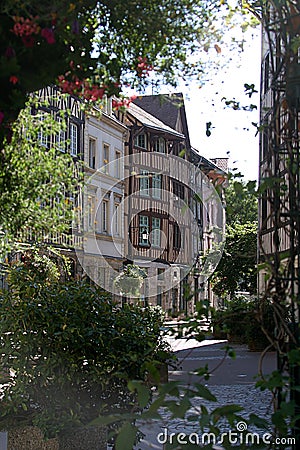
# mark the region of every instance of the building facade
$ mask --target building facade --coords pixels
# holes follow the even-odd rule
[[[300,438],[300,423],[299,419],[300,403],[299,387],[300,381],[299,365],[295,358],[290,357],[292,353],[299,351],[300,297],[300,173],[300,50],[299,42],[300,28],[300,7],[299,2],[284,1],[279,3],[266,1],[261,11],[263,27],[262,42],[260,152],[259,159],[260,163],[259,180],[261,196],[259,202],[259,229],[258,252],[260,266],[259,279],[259,292],[262,305],[268,302],[272,305],[276,325],[274,345],[277,351],[278,372],[289,379],[285,386],[279,385],[273,390],[275,408],[279,409],[283,401],[290,402],[291,433],[295,440],[295,449]]]
[[[288,290],[293,297],[298,287],[300,277],[298,272],[300,252],[299,239],[300,224],[299,213],[300,183],[298,170],[300,163],[299,155],[300,91],[300,58],[299,47],[293,47],[293,42],[299,34],[300,25],[299,12],[294,6],[288,3],[285,8],[279,9],[273,6],[271,2],[266,2],[266,9],[263,13],[264,21],[264,31],[262,35],[261,101],[261,124],[259,164],[259,181],[261,192],[259,203],[259,261],[273,267],[274,271],[270,279],[262,269],[259,278],[259,289],[262,294],[268,289],[272,289],[272,283],[278,289]]]
[[[129,138],[124,151],[127,156],[125,195],[128,200],[125,210],[125,235],[129,236],[126,253],[128,261],[146,269],[147,277],[143,290],[143,296],[149,303],[161,305],[170,315],[180,312],[186,314],[194,311],[196,302],[206,296],[212,299],[211,291],[201,272],[200,261],[212,248],[211,241],[212,237],[211,226],[214,221],[213,207],[209,199],[213,197],[207,193],[209,187],[205,189],[204,176],[218,172],[224,178],[225,172],[217,167],[214,163],[200,156],[198,152],[191,148],[182,94],[177,94],[165,100],[159,96],[147,96],[138,98],[125,113],[119,113],[119,118],[129,129]],[[223,209],[221,222],[224,222]]]
[[[106,108],[100,115],[98,110],[86,116],[84,138],[84,166],[85,180],[82,223],[83,241],[82,249],[76,253],[87,276],[106,290],[113,291],[113,273],[121,271],[125,260],[124,227],[124,165],[123,161],[124,153],[124,143],[127,133],[127,128],[112,114],[111,100],[108,100]]]
[[[212,303],[212,295],[209,285],[201,274],[203,259],[214,245],[211,229],[218,219],[208,186],[217,178],[223,182],[225,172],[214,163],[201,156],[197,150],[191,147],[182,95],[176,94],[161,104],[160,96],[147,96],[132,104],[124,111],[113,111],[110,98],[102,111],[94,110],[84,114],[79,99],[69,95],[60,96],[54,86],[40,90],[40,114],[53,114],[59,122],[62,112],[67,116],[67,126],[55,137],[46,137],[41,130],[38,137],[41,145],[48,146],[52,145],[51,139],[59,140],[60,151],[69,152],[80,177],[84,176],[84,186],[75,198],[67,198],[75,207],[77,217],[68,233],[39,237],[39,241],[56,247],[71,259],[72,275],[77,278],[86,277],[118,297],[124,295],[115,289],[115,279],[129,263],[141,267],[146,274],[140,295],[142,301],[160,306],[171,315],[192,313],[198,300],[209,299]],[[29,229],[27,239],[36,242],[37,236],[31,238]],[[209,181],[205,182],[206,175]]]

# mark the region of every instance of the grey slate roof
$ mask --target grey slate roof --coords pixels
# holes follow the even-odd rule
[[[190,148],[190,142],[187,122],[184,105],[184,99],[182,93],[175,93],[171,94],[148,95],[137,97],[134,101],[134,103],[142,108],[150,114],[156,117],[171,128],[176,130],[178,123],[179,117],[182,124],[183,129],[181,130],[185,137],[187,143],[187,147]]]
[[[164,123],[156,117],[155,117],[148,112],[141,108],[137,105],[133,103],[131,103],[128,109],[128,112],[142,123],[142,124],[155,130],[166,132],[176,136],[180,138],[184,139],[184,135],[176,131],[176,130],[169,126]]]
[[[134,103],[153,115],[172,128],[175,129],[177,121],[178,115],[178,107],[183,104],[183,99],[182,94],[173,94],[171,95],[146,95],[141,97],[137,97],[134,101]]]

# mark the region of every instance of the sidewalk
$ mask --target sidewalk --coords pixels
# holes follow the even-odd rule
[[[196,381],[206,385],[217,398],[217,402],[210,402],[198,397],[193,398],[192,403],[196,413],[200,405],[204,405],[209,410],[229,404],[237,404],[245,409],[239,414],[246,419],[252,412],[267,419],[272,414],[271,393],[263,392],[255,388],[255,376],[258,372],[260,353],[249,352],[246,346],[238,345],[232,345],[236,353],[236,359],[226,357],[223,361],[224,353],[224,346],[228,341],[206,340],[200,343],[194,340],[177,340],[170,338],[169,341],[179,360],[179,365],[175,370],[169,369],[169,380],[181,381],[185,384],[192,384]],[[162,442],[167,434],[176,433],[184,433],[188,435],[198,432],[197,422],[188,422],[182,419],[170,419],[169,414],[163,414],[163,420],[143,424],[141,430],[146,436],[134,449],[139,450],[145,450],[150,449],[163,450],[164,446]],[[276,354],[269,351],[264,360],[262,366],[264,375],[276,369]],[[192,371],[207,364],[213,372],[208,381],[200,380],[196,375],[191,375]],[[224,432],[229,431],[224,422]]]

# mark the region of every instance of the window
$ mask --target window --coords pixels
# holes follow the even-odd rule
[[[120,166],[121,158],[121,152],[116,150],[115,153],[115,176],[116,178],[120,178],[121,176],[121,170]]]
[[[44,122],[46,119],[46,113],[41,111],[39,112],[38,118],[40,122],[40,127],[38,133],[38,140],[41,146],[48,147],[48,136],[46,132],[46,127],[44,123]]]
[[[151,189],[151,195],[155,198],[160,199],[161,197],[162,181],[162,176],[160,175],[152,174],[152,175],[146,170],[141,170],[140,173],[139,177],[140,181],[140,195],[145,196],[149,196],[150,194],[150,187]]]
[[[145,133],[142,133],[137,136],[136,136],[134,140],[134,144],[139,147],[146,149],[147,147],[147,138]]]
[[[180,249],[181,243],[181,236],[180,229],[177,223],[175,223],[173,229],[173,248],[178,249]]]
[[[88,163],[90,168],[95,169],[96,169],[96,139],[92,138],[89,138],[88,149]]]
[[[160,293],[158,294],[157,295],[157,304],[158,306],[162,306],[162,294]]]
[[[121,227],[120,226],[121,208],[121,197],[115,196],[114,199],[114,219],[113,217],[114,225],[114,232],[116,236],[120,235],[120,231]]]
[[[166,151],[165,140],[162,138],[158,138],[158,139],[154,141],[153,146],[153,150],[154,152],[165,153]]]
[[[140,173],[140,194],[144,196],[149,196],[150,181],[149,180],[149,172],[146,170],[141,170]]]
[[[160,175],[153,175],[152,180],[152,196],[155,198],[161,198],[162,179],[162,176]]]
[[[174,180],[172,181],[173,187],[173,192],[174,196],[179,198],[184,199],[185,195],[184,194],[184,185],[181,183]]]
[[[160,238],[161,234],[160,230],[161,220],[160,218],[154,218],[153,216],[152,220],[152,224],[151,241],[152,246],[156,247],[160,247]]]
[[[94,220],[95,204],[95,200],[93,196],[89,195],[88,194],[87,211],[87,222],[88,230],[93,230],[94,228]]]
[[[268,190],[264,192],[263,193],[260,200],[261,214],[261,228],[262,230],[266,230],[267,228],[268,222],[267,224],[268,212]]]
[[[108,173],[109,155],[109,151],[110,149],[108,144],[104,143],[103,146],[102,164],[104,173]]]
[[[57,147],[59,150],[64,152],[65,150],[65,136],[64,121],[60,116],[59,118],[58,116],[57,121],[60,127],[60,129],[56,135],[56,141]]]
[[[104,233],[108,233],[109,227],[109,208],[110,196],[110,192],[106,192],[103,196],[101,207],[101,231]]]
[[[103,201],[102,204],[102,230],[103,232],[107,232],[108,228],[108,203],[107,201]]]
[[[183,249],[185,248],[185,228],[182,227],[181,231],[180,229],[180,248]]]
[[[165,269],[159,268],[158,269],[158,279],[159,281],[163,281],[164,279],[164,277]]]
[[[70,125],[70,151],[72,156],[77,156],[78,152],[78,127],[76,124],[72,123]]]
[[[148,216],[144,216],[140,215],[139,218],[139,244],[142,245],[147,245],[148,247],[149,243],[148,237],[149,235],[149,220]]]

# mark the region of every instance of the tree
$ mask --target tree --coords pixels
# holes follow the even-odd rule
[[[255,189],[256,181],[250,181],[246,182],[233,176],[229,176],[229,184],[225,191],[226,209],[226,240],[223,254],[220,262],[212,277],[212,281],[214,292],[221,297],[233,296],[236,291],[247,291],[253,294],[257,292],[257,271],[256,267],[257,259],[257,197]]]
[[[2,37],[0,47],[0,81],[2,89],[0,100],[0,115],[2,138],[8,124],[16,118],[21,108],[23,108],[28,94],[50,84],[57,83],[64,91],[79,95],[87,102],[94,102],[105,95],[118,94],[125,82],[133,86],[144,86],[148,73],[153,69],[168,83],[174,83],[178,74],[186,75],[199,72],[199,65],[189,58],[199,49],[208,48],[211,43],[215,44],[219,37],[214,30],[213,24],[221,7],[221,2],[199,0],[192,2],[185,0],[163,1],[159,0],[141,1],[133,0],[125,2],[119,0],[107,1],[87,0],[73,3],[68,0],[45,1],[31,0],[20,1],[4,0],[0,7],[0,29]]]
[[[12,132],[11,141],[5,145],[0,155],[0,192],[1,208],[0,231],[0,256],[6,255],[8,251],[15,249],[31,235],[31,241],[43,241],[45,236],[49,237],[55,233],[68,233],[74,213],[74,206],[73,200],[80,187],[80,179],[78,175],[79,163],[74,164],[70,154],[61,150],[61,146],[66,146],[66,142],[62,142],[56,138],[66,126],[65,119],[66,111],[61,111],[60,123],[50,114],[46,114],[36,110],[33,115],[33,110],[37,102],[36,98],[32,96],[26,106],[12,126]],[[41,144],[41,137],[47,141],[51,141],[51,146]]]
[[[203,1],[175,0],[167,1],[155,0],[107,1],[87,0],[73,3],[68,0],[41,1],[35,0],[2,0],[0,7],[0,80],[1,86],[0,109],[0,200],[5,212],[0,223],[1,243],[3,247],[9,248],[8,244],[28,227],[49,232],[61,232],[68,223],[62,209],[63,201],[51,216],[48,192],[54,198],[62,198],[63,191],[72,195],[74,180],[69,171],[60,170],[64,164],[70,168],[70,163],[57,152],[46,151],[38,146],[37,140],[39,123],[35,120],[35,130],[29,143],[22,135],[24,128],[29,129],[30,117],[25,120],[23,112],[21,121],[16,123],[17,117],[26,104],[29,94],[49,85],[57,85],[63,93],[74,94],[80,98],[86,108],[98,102],[104,102],[106,97],[113,94],[119,95],[124,86],[141,89],[149,82],[175,84],[179,76],[197,75],[198,79],[204,70],[204,61],[199,57],[195,63],[195,55],[212,48],[217,55],[220,51],[220,24],[229,7],[218,0]],[[122,99],[114,103],[115,107],[126,106],[131,99]],[[47,170],[51,175],[51,184],[47,178]],[[155,75],[149,78],[151,70]]]
[[[250,222],[257,222],[258,211],[256,181],[245,181],[238,176],[229,174],[229,182],[225,192],[226,206],[226,225],[243,224]]]
[[[257,252],[257,224],[249,222],[245,224],[237,224],[227,227],[226,236],[226,240],[224,252],[218,267],[213,276],[213,289],[216,294],[221,297],[228,296],[233,297],[237,291],[245,291],[255,295],[257,288],[257,272],[256,268]]]

